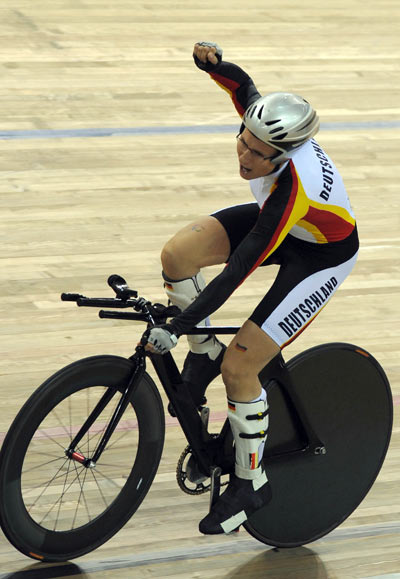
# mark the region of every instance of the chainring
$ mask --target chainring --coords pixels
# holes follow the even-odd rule
[[[192,455],[192,448],[188,445],[181,454],[177,464],[176,477],[178,485],[182,491],[188,494],[193,495],[198,495],[203,494],[210,491],[211,481],[209,477],[205,477],[204,480],[210,481],[205,485],[203,481],[197,482],[191,482],[188,477],[186,469],[188,461]],[[229,482],[224,482],[219,486],[226,486]],[[188,484],[193,485],[191,488]],[[214,435],[212,436],[218,437],[218,435]]]

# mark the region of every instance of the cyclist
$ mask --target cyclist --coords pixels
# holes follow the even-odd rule
[[[237,139],[239,175],[248,182],[256,201],[226,208],[204,217],[185,227],[166,243],[161,256],[165,288],[170,301],[182,310],[169,324],[152,328],[145,335],[148,349],[162,354],[174,347],[180,334],[196,325],[209,325],[208,318],[258,266],[276,264],[280,266],[276,279],[227,348],[212,336],[188,336],[190,349],[181,374],[197,404],[202,403],[207,384],[221,371],[228,398],[228,414],[235,442],[235,471],[226,490],[198,527],[203,534],[214,534],[233,531],[271,498],[271,489],[261,460],[268,430],[268,404],[258,376],[266,364],[281,360],[281,349],[296,338],[315,318],[351,271],[357,258],[358,240],[355,220],[342,179],[331,159],[314,139],[319,127],[318,116],[309,103],[300,96],[285,91],[260,96],[251,78],[237,65],[223,61],[221,48],[210,41],[195,44],[193,56],[197,67],[209,73],[212,79],[229,93],[242,122]],[[224,263],[227,267],[206,286],[200,270],[204,267]]]

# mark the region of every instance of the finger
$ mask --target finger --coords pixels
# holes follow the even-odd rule
[[[205,63],[206,62],[207,54],[206,47],[199,45],[200,44],[195,44],[193,54],[201,61]]]
[[[216,49],[211,49],[207,56],[208,56],[208,60],[213,64],[217,64],[218,62],[218,60],[216,56]]]
[[[209,48],[207,47],[200,47],[198,59],[202,61],[200,62],[206,63],[209,50]]]
[[[147,343],[145,347],[145,350],[152,353],[156,353],[156,351],[151,343]]]
[[[208,60],[214,64],[218,62],[216,58],[212,60],[211,60],[215,54],[216,50],[216,48],[208,46],[204,46],[199,44],[196,44],[194,50],[194,55],[202,62],[206,64]]]

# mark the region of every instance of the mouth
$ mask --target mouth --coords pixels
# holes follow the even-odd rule
[[[251,169],[240,164],[240,173],[244,175],[247,175],[251,173]]]

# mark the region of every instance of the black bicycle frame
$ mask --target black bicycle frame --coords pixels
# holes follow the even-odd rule
[[[153,354],[150,357],[157,374],[174,409],[183,431],[201,470],[205,473],[209,473],[214,464],[215,458],[215,440],[208,432],[195,405],[183,384],[180,373],[171,354],[171,352],[162,356]],[[276,381],[283,390],[293,413],[293,418],[297,429],[304,441],[303,447],[285,451],[272,449],[268,456],[270,460],[288,458],[292,455],[319,454],[325,454],[325,447],[315,432],[295,388],[292,384],[282,358],[280,356],[268,369],[269,379]],[[213,335],[218,334],[236,334],[240,327],[221,327],[215,326],[195,328],[186,333],[191,334]],[[229,422],[226,420],[218,439],[219,449],[223,445],[227,436],[230,432]]]
[[[119,401],[98,445],[92,457],[83,457],[76,449],[80,442],[102,412],[117,392],[114,388],[107,389],[70,444],[65,453],[68,457],[78,461],[88,467],[94,466],[100,457],[118,424],[133,395],[135,389],[138,385],[145,371],[146,366],[144,349],[142,346],[142,353],[139,349],[135,358],[136,363],[127,385]]]
[[[135,388],[141,379],[146,367],[146,355],[149,355],[155,370],[174,409],[180,424],[201,471],[208,474],[221,457],[220,448],[232,449],[232,436],[227,419],[217,439],[209,433],[196,406],[183,384],[181,375],[171,354],[160,355],[154,354],[146,354],[143,346],[138,346],[134,355],[130,359],[135,362],[133,372],[95,452],[92,457],[83,457],[75,450],[83,437],[117,391],[111,389],[106,392],[74,438],[66,452],[67,456],[84,464],[89,467],[94,465],[102,453],[132,397]],[[291,381],[281,357],[280,363],[272,362],[272,374],[268,365],[268,379],[278,382],[291,406],[298,431],[305,443],[299,448],[282,451],[283,449],[271,450],[266,459],[271,460],[301,453],[325,454],[325,449],[315,432]],[[150,312],[150,303],[142,299],[132,300],[87,298],[78,294],[63,294],[62,299],[66,301],[75,301],[80,306],[124,308],[132,305],[138,312],[99,311],[99,318],[105,318],[144,321],[154,326],[154,311]],[[235,326],[214,326],[212,327],[196,327],[185,334],[208,335],[225,334],[232,335],[237,333],[240,328]],[[158,313],[157,323],[163,323],[162,314]],[[264,370],[260,375],[261,382]]]

